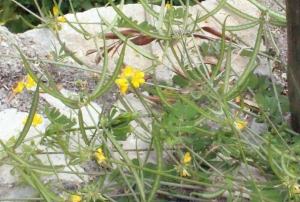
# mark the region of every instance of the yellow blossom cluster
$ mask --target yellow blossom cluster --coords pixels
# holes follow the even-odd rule
[[[25,81],[24,83],[22,79],[22,81],[18,81],[17,85],[16,86],[13,90],[13,92],[18,93],[22,92],[22,91],[26,85],[27,88],[30,88],[34,86],[36,86],[36,84],[29,74],[28,74],[26,83]]]
[[[36,113],[35,113],[32,123],[32,124],[35,128],[37,125],[42,123],[43,121],[40,115]],[[26,116],[22,123],[25,125],[27,121],[28,117],[29,116]]]
[[[183,160],[183,164],[185,164],[189,163],[192,159],[190,152],[187,152],[184,156]],[[183,166],[182,173],[182,177],[186,177],[191,176],[185,168]]]
[[[189,172],[185,169],[189,166],[189,164],[192,159],[190,152],[186,152],[180,164],[181,165],[175,166],[175,169],[180,173],[182,177],[189,177],[191,176]]]
[[[66,18],[63,16],[59,16],[59,10],[55,5],[53,8],[53,14],[55,18],[56,21],[64,23],[65,21],[66,23]],[[55,31],[57,31],[61,29],[61,26],[59,24],[55,24],[54,27]]]
[[[242,130],[245,126],[246,125],[249,123],[244,121],[238,120],[237,119],[234,123],[236,127],[238,130]]]
[[[106,158],[105,155],[104,157],[101,147],[100,149],[99,147],[98,152],[95,153],[96,158],[98,159],[98,163],[100,164],[107,159]]]
[[[127,66],[126,68],[125,66],[123,73],[122,71],[121,77],[115,80],[115,81],[119,86],[122,93],[125,94],[131,82],[132,87],[134,88],[138,88],[140,85],[141,84],[145,83],[144,74],[144,72],[141,72],[139,68],[134,71],[134,68],[131,66]]]

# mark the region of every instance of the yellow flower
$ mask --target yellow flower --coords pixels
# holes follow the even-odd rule
[[[107,159],[106,158],[105,155],[104,157],[101,147],[100,149],[99,147],[98,152],[95,153],[96,156],[98,160],[99,165],[100,164]]]
[[[77,195],[72,195],[71,200],[73,202],[80,202],[82,199],[82,197]]]
[[[182,173],[182,177],[190,177],[191,176],[187,171],[185,168],[183,168]]]
[[[165,3],[165,8],[168,9],[170,9],[171,6],[168,2],[166,5]]]
[[[36,84],[29,74],[28,73],[27,79],[27,83],[25,84],[27,88],[32,88],[30,87],[36,86]]]
[[[245,125],[249,123],[244,121],[238,120],[237,119],[234,123],[236,127],[238,130],[242,130],[245,126]]]
[[[241,96],[239,96],[235,98],[235,102],[237,103],[240,103],[241,98],[239,97]]]
[[[192,158],[190,154],[190,152],[186,152],[186,154],[184,156],[183,162],[186,163],[190,162]]]
[[[144,74],[144,72],[141,72],[139,68],[135,71],[134,70],[132,66],[126,66],[124,70],[122,74],[121,73],[121,78],[115,80],[115,81],[119,86],[122,93],[125,94],[129,86],[129,82],[131,83],[134,88],[138,88],[140,84],[141,84],[145,83]]]
[[[35,128],[37,125],[42,123],[43,121],[41,117],[41,116],[36,113],[35,113],[32,123],[32,124]],[[22,123],[25,125],[27,121],[28,117],[29,116],[26,116]]]
[[[18,85],[13,89],[13,92],[18,93],[22,92],[22,91],[24,87],[24,85],[22,81],[20,81],[16,84]]]

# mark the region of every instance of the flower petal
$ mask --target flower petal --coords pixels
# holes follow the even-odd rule
[[[27,88],[32,88],[30,87],[36,86],[36,84],[29,74],[28,73],[27,79],[27,83],[25,84]]]
[[[120,89],[123,94],[125,94],[127,91],[129,85],[127,84],[128,85],[124,85],[120,86]]]
[[[141,72],[139,68],[138,68],[135,73],[135,76],[133,77],[131,82],[134,87],[134,88],[138,88],[140,84],[141,84],[145,83],[144,74],[144,72]]]
[[[62,17],[58,17],[57,19],[58,21],[64,23],[62,22],[66,22],[66,19],[63,15]]]
[[[37,125],[42,123],[43,121],[40,115],[36,114],[35,114],[32,124],[34,127],[37,126]]]
[[[126,78],[122,77],[120,78],[115,80],[116,83],[120,85],[124,85],[128,84],[128,82]]]
[[[187,177],[191,176],[187,171],[187,170],[183,168],[182,173],[182,177]]]
[[[238,130],[242,130],[245,126],[246,125],[249,123],[244,121],[238,120],[237,119],[234,123],[236,127]]]
[[[119,86],[120,89],[123,94],[125,94],[128,88],[129,84],[127,79],[123,77],[120,78],[115,80],[115,81]]]
[[[32,124],[35,128],[37,125],[42,123],[43,121],[41,117],[41,116],[36,113],[35,113],[32,123]],[[27,115],[24,120],[22,122],[23,125],[25,125],[27,121],[28,117]]]
[[[22,91],[24,87],[24,85],[22,81],[20,81],[17,83],[17,87],[13,89],[13,92],[18,93],[22,92]]]
[[[136,78],[134,77],[131,82],[134,88],[138,88],[139,86],[138,78]]]
[[[123,72],[123,74],[125,78],[129,78],[134,76],[134,70],[132,66],[129,66],[125,67],[125,68]]]
[[[184,163],[186,163],[190,162],[192,158],[190,152],[186,152],[185,156],[184,154],[184,160],[183,158]]]
[[[101,148],[97,150],[99,151],[95,153],[96,157],[97,157],[98,161],[99,164],[103,162],[103,161],[107,159],[106,158],[103,154],[102,149]]]
[[[58,14],[58,9],[55,5],[53,8],[53,12],[54,16],[57,16]]]
[[[138,77],[140,77],[144,78],[144,72],[141,72],[139,68],[137,68],[135,75]]]
[[[80,202],[82,199],[82,197],[77,195],[72,195],[71,199],[72,201],[73,202]]]
[[[25,125],[27,121],[28,117],[27,115],[22,122],[23,125]]]

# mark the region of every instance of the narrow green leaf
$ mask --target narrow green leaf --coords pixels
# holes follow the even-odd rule
[[[43,185],[39,179],[36,175],[36,174],[32,172],[29,170],[26,171],[29,173],[30,173],[30,179],[32,179],[35,186],[39,191],[47,202],[50,201],[48,202],[57,201],[64,201],[62,197],[58,197]]]
[[[225,27],[224,23],[225,23],[227,18],[229,17],[227,16],[222,26],[222,32],[221,45],[220,52],[217,64],[216,65],[212,75],[211,76],[210,81],[213,81],[214,79],[217,75],[218,74],[222,64],[225,52],[226,44]]]
[[[89,143],[89,139],[88,141],[87,135],[84,128],[84,123],[82,113],[81,107],[78,112],[78,116],[79,126],[83,140],[84,140],[85,144],[89,146],[90,145]]]
[[[223,6],[228,9],[235,14],[240,17],[250,21],[257,21],[258,19],[247,14],[243,12],[242,12],[234,7],[227,3]],[[220,3],[222,1],[220,0],[216,0]]]
[[[230,74],[231,70],[231,41],[230,41],[227,51],[226,60],[225,71],[225,75],[223,83],[224,83],[223,92],[223,96],[224,98],[227,91],[228,91],[229,81]],[[225,39],[225,33],[226,21],[228,17],[229,16],[227,16],[224,21],[223,25],[222,26],[222,40],[224,36]]]
[[[22,143],[26,136],[32,124],[36,111],[38,105],[39,97],[39,89],[40,79],[39,82],[38,81],[37,85],[34,95],[30,110],[28,118],[20,134],[20,135],[16,141],[15,146],[14,144],[14,149],[16,148]]]
[[[257,57],[259,50],[261,42],[263,29],[263,22],[261,22],[257,33],[257,36],[254,48],[253,49],[253,54],[249,61],[247,66],[243,73],[239,79],[236,83],[230,90],[227,95],[226,98],[228,100],[235,98],[245,87],[245,83],[246,84],[249,77],[252,73],[254,69],[254,65],[256,60],[257,60]]]
[[[162,172],[163,164],[163,145],[160,136],[159,132],[154,130],[152,134],[154,146],[156,151],[157,171],[158,173]],[[160,186],[161,175],[157,174],[156,175],[153,182],[151,191],[148,196],[147,201],[149,202],[153,201],[153,199],[155,196],[157,191]]]
[[[114,83],[118,76],[122,67],[125,54],[126,47],[128,39],[127,37],[124,43],[122,50],[120,54],[120,58],[119,59],[116,67],[113,74],[105,86],[100,89],[98,89],[95,91],[93,93],[89,98],[88,100],[89,102],[94,100],[99,97],[103,94],[109,90]]]
[[[269,7],[264,6],[255,0],[247,0],[250,2],[254,5],[260,10],[264,12],[267,11],[270,16],[271,17],[279,21],[287,23],[286,22],[286,16],[279,13],[268,8]]]
[[[253,22],[246,24],[235,26],[226,26],[226,30],[229,31],[238,31],[248,29],[253,27],[259,24],[259,21],[254,21],[256,22]]]

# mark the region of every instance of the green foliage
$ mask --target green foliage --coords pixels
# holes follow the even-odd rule
[[[181,87],[182,88],[186,87],[189,83],[186,79],[186,78],[183,77],[179,75],[176,75],[172,77],[172,79],[173,83]]]
[[[208,42],[203,42],[202,44],[201,42],[200,49],[202,52],[203,56],[214,56],[212,55],[216,54],[216,49],[217,51],[220,47],[220,43],[218,42],[206,43]]]
[[[190,106],[186,104],[184,104],[180,101],[177,101],[173,106],[171,110],[172,111],[166,112],[164,113],[161,124],[163,126],[161,130],[162,131],[161,138],[166,140],[169,146],[173,146],[182,143],[185,139],[185,141],[189,141],[189,138],[182,137],[186,134],[193,134],[195,131],[195,121],[197,118],[197,112]]]
[[[3,12],[0,12],[0,24],[4,24],[12,33],[21,33],[26,31],[30,28],[17,16],[21,16],[27,21],[31,24],[36,25],[41,24],[40,20],[35,17],[26,11],[19,7],[13,2],[9,0],[0,0],[0,10],[4,9]],[[77,0],[72,2],[72,6],[75,12],[82,12],[97,6],[104,6],[110,1],[106,0]],[[53,0],[44,0],[40,1],[36,1],[41,5],[39,5],[46,16],[51,12],[52,14],[52,9],[54,5]],[[37,8],[34,1],[30,0],[18,0],[17,2],[23,5],[31,11],[38,15],[39,15]],[[62,13],[72,13],[72,11],[68,0],[62,0],[60,7]],[[137,0],[125,0],[125,3],[137,3]],[[120,3],[120,0],[117,0],[116,3]]]
[[[121,113],[121,114],[116,117],[114,117],[117,112],[117,111],[114,107],[109,114],[107,118],[108,118],[107,122],[105,125],[105,127],[110,128],[113,134],[116,138],[116,140],[125,141],[127,138],[127,134],[131,132],[133,130],[130,124],[130,123],[134,118],[136,115],[136,113],[128,112]]]
[[[249,86],[255,93],[255,100],[265,113],[269,114],[269,117],[272,122],[276,125],[278,125],[282,123],[282,118],[279,109],[278,111],[278,106],[280,106],[282,113],[286,113],[289,112],[289,106],[288,97],[280,94],[283,90],[282,86],[278,84],[275,85],[275,89],[274,90],[272,85],[270,81],[265,77],[259,77],[257,78],[256,76],[252,75],[249,80]],[[277,93],[277,98],[275,93],[275,92]]]
[[[50,94],[70,107],[70,115],[64,115],[58,108],[45,106],[43,111],[50,123],[44,131],[39,131],[36,137],[17,139],[20,143],[16,146],[16,138],[11,138],[5,143],[0,140],[4,157],[2,162],[13,166],[12,174],[18,173],[23,181],[36,189],[43,201],[71,201],[74,195],[82,196],[82,201],[102,201],[106,198],[112,201],[123,201],[218,200],[226,197],[227,201],[278,201],[298,200],[300,192],[300,186],[298,182],[299,170],[300,137],[291,131],[283,116],[290,111],[286,96],[279,94],[284,89],[263,77],[254,77],[253,72],[259,56],[267,53],[259,51],[262,29],[268,29],[263,19],[253,23],[260,24],[255,45],[246,49],[240,41],[234,44],[225,37],[226,25],[222,25],[222,36],[216,35],[219,39],[201,40],[201,44],[190,37],[196,32],[187,34],[187,29],[197,24],[203,16],[192,19],[185,7],[167,9],[162,7],[159,13],[144,5],[144,9],[161,22],[160,31],[146,21],[140,24],[124,14],[119,13],[124,19],[118,19],[116,28],[136,29],[137,33],[149,34],[150,41],[156,40],[162,49],[165,58],[170,61],[171,67],[163,60],[152,58],[150,66],[144,73],[154,80],[144,78],[146,82],[139,82],[145,92],[141,93],[140,88],[131,88],[143,107],[140,112],[127,95],[118,95],[119,103],[107,110],[100,112],[91,105],[91,100],[95,100],[109,91],[115,80],[119,77],[126,53],[126,38],[115,72],[107,72],[106,66],[110,57],[104,54],[102,71],[90,69],[79,59],[76,68],[101,75],[94,91],[80,89],[78,101],[63,97],[57,89],[51,77],[51,71],[35,69],[46,74],[53,91],[44,84],[40,83]],[[83,181],[77,189],[67,189],[61,184],[55,186],[62,194],[56,197],[51,188],[53,184],[41,182],[38,177],[49,174],[55,174],[60,184],[60,174],[73,174]],[[232,51],[237,51],[244,57],[248,57],[249,61],[242,75],[236,75],[231,64]],[[175,72],[171,82],[162,82],[158,84],[152,71],[162,64]],[[68,44],[62,43],[60,50],[54,50],[51,54],[58,67],[62,65],[67,68],[65,57],[75,58],[74,54],[66,52]],[[37,156],[41,154],[51,156],[50,151],[63,155],[66,165],[56,166],[53,162],[45,166]],[[97,4],[104,4],[108,1],[78,1],[71,2],[75,12],[89,9]],[[41,8],[45,15],[52,12],[53,1],[44,1]],[[250,124],[254,120],[263,123],[267,129],[259,133]],[[245,19],[256,20],[228,6],[225,0],[220,0],[219,6],[224,4]],[[67,0],[61,2],[60,8],[63,13],[72,12]],[[37,78],[25,56],[20,52],[27,71]],[[249,98],[256,101],[258,106],[248,106],[245,100]],[[219,61],[211,65],[205,57],[213,57]],[[32,1],[21,2],[31,9]],[[241,96],[241,101],[233,101],[237,95]],[[179,43],[170,44],[175,36]],[[87,110],[90,122],[82,111]],[[17,153],[18,146],[22,146],[22,153]],[[129,76],[127,82],[132,82],[134,76]],[[204,16],[208,17],[214,14],[215,10]],[[140,57],[145,56],[144,52],[139,50]],[[45,152],[37,147],[46,146]],[[134,142],[126,141],[130,135]],[[185,17],[189,18],[187,22],[181,22]],[[5,1],[0,3],[7,5],[11,2]],[[267,54],[269,60],[276,59]],[[174,0],[173,5],[182,2]],[[12,5],[11,12],[17,12]],[[38,103],[38,96],[34,96],[36,103]],[[65,166],[71,171],[63,171]],[[78,166],[84,166],[84,172]]]
[[[182,8],[175,8],[171,11],[173,12],[167,12],[165,16],[166,19],[174,18],[175,19],[183,19],[185,14],[185,10]],[[189,17],[192,15],[190,14],[187,16]],[[172,17],[170,16],[171,14],[172,16]]]
[[[143,23],[138,24],[138,21],[137,20],[133,20],[131,16],[130,18],[129,18],[131,22],[139,26],[142,30],[152,31],[156,30],[156,27],[155,27],[147,22],[148,21],[141,22]],[[118,27],[127,28],[133,28],[129,23],[122,18],[119,18],[117,21],[117,25]]]
[[[50,111],[49,106],[46,105],[45,107],[45,111],[44,111],[51,123],[47,128],[46,133],[45,131],[46,136],[52,136],[53,134],[58,135],[64,135],[66,132],[66,130],[70,129],[74,126],[76,125],[76,120],[68,118],[68,117],[60,113],[60,111],[54,107]]]

